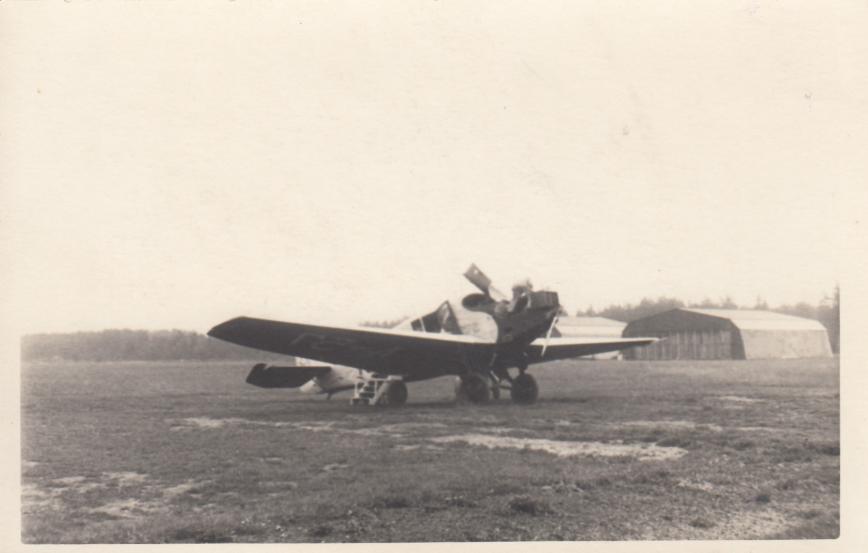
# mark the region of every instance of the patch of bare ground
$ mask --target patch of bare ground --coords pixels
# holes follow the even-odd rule
[[[61,491],[56,488],[45,489],[33,484],[29,484],[25,483],[22,487],[22,512],[25,516],[31,513],[49,510],[58,510],[63,506],[59,497]]]
[[[745,403],[749,404],[754,403],[758,403],[764,400],[759,398],[754,398],[742,396],[733,396],[718,396],[712,399],[724,402]]]
[[[90,513],[108,515],[112,517],[123,518],[132,518],[159,510],[161,506],[154,502],[144,501],[131,498],[113,500],[90,509]]]
[[[689,529],[685,529],[687,539],[704,539],[708,540],[721,539],[733,539],[733,536],[742,536],[737,539],[764,539],[781,532],[793,525],[793,521],[783,514],[771,509],[762,509],[735,513],[722,519],[697,517],[688,522]]]
[[[645,443],[634,444],[589,442],[575,442],[527,438],[516,438],[501,436],[494,436],[483,434],[464,434],[460,435],[439,436],[430,439],[437,443],[462,443],[489,448],[506,448],[544,452],[559,457],[582,456],[617,457],[634,457],[641,461],[652,460],[673,460],[685,455],[688,451],[675,447],[662,447],[657,445]]]
[[[681,420],[644,420],[642,421],[628,421],[617,424],[624,426],[651,429],[674,430],[705,430],[713,432],[720,432],[724,429],[717,424],[703,423],[702,424],[691,421]]]

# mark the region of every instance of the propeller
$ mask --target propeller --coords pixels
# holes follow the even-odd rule
[[[485,294],[496,301],[502,301],[508,299],[505,295],[492,286],[492,281],[474,264],[472,264],[464,274],[465,277]]]
[[[559,318],[559,314],[556,313],[548,329],[540,357],[544,357],[547,348],[549,344],[549,340]]]

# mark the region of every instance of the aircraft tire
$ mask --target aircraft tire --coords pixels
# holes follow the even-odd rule
[[[463,381],[461,377],[455,377],[455,388],[454,388],[456,400],[459,403],[468,401],[463,385]]]
[[[537,400],[538,394],[538,387],[536,381],[530,374],[522,373],[513,380],[511,391],[511,397],[514,402],[520,404],[532,404]]]
[[[487,378],[477,373],[472,373],[461,378],[457,393],[459,400],[463,399],[473,403],[486,403],[490,398],[490,386]]]
[[[402,381],[395,381],[390,383],[386,396],[387,400],[385,405],[395,407],[402,406],[406,403],[408,396],[408,390],[406,384]]]

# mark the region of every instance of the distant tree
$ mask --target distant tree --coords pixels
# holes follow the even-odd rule
[[[826,296],[817,308],[817,319],[826,327],[829,334],[830,341],[833,352],[840,353],[840,288],[836,284],[832,297]]]
[[[680,307],[684,307],[684,303],[676,298],[660,297],[656,299],[644,298],[637,304],[614,304],[597,311],[591,305],[584,311],[580,310],[576,312],[576,316],[597,316],[604,317],[625,322],[629,322],[636,319],[666,311]]]
[[[714,301],[708,298],[704,298],[700,303],[690,303],[687,307],[691,307],[707,309],[738,309],[739,307],[732,299],[729,295],[716,301]]]
[[[279,359],[286,360],[286,356],[259,351],[220,341],[192,331],[172,330],[151,331],[122,329],[112,329],[96,332],[81,332],[61,334],[37,334],[24,336],[21,345],[22,360],[115,361],[135,360],[150,361],[173,360],[242,360],[259,359],[266,360]]]

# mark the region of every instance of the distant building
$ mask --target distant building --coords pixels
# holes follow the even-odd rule
[[[655,336],[666,339],[646,347],[630,349],[624,352],[626,359],[658,360],[677,359],[759,359],[784,358],[828,357],[832,355],[828,334],[824,326],[815,320],[758,310],[678,308],[634,321],[626,325],[623,332],[623,337]]]
[[[602,317],[576,317],[560,316],[552,335],[576,338],[605,338],[620,339],[626,323]],[[621,358],[621,352],[616,351],[590,356],[596,359],[614,359]]]

